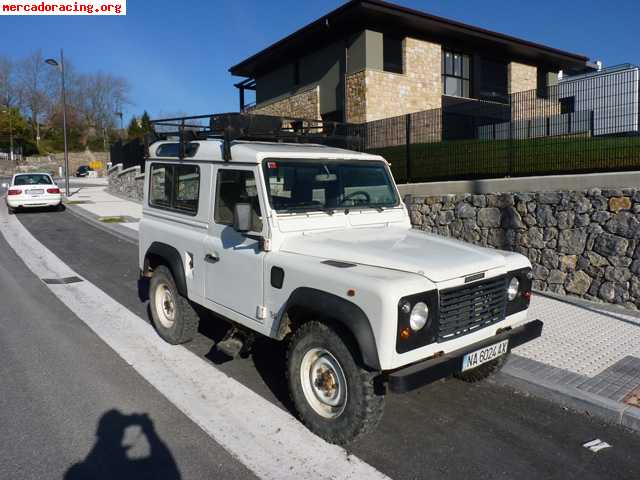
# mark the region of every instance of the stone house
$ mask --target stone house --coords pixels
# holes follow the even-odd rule
[[[508,101],[508,94],[528,90],[544,91],[545,87],[556,83],[559,70],[569,74],[590,71],[588,59],[583,56],[377,0],[353,0],[230,68],[230,74],[245,78],[235,86],[239,89],[241,110],[246,110],[245,90],[255,90],[256,104],[249,107],[253,112],[301,118],[362,123],[431,109],[454,110],[462,103],[483,102],[504,106]],[[542,92],[536,101],[549,102]]]

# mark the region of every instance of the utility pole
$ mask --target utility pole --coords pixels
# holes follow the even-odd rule
[[[60,62],[54,59],[47,59],[45,62],[50,65],[58,67],[61,73],[61,93],[62,99],[63,121],[64,151],[65,186],[65,188],[67,199],[70,195],[69,180],[69,169],[68,146],[67,131],[66,108],[66,95],[65,84],[64,63],[63,48],[60,51]]]

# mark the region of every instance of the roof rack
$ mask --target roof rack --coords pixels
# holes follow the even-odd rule
[[[145,145],[148,152],[148,145],[154,141],[171,137],[177,137],[180,143],[179,158],[182,159],[186,156],[187,146],[191,141],[213,138],[223,139],[223,159],[227,161],[231,160],[231,142],[241,140],[299,143],[314,143],[362,151],[364,136],[364,126],[360,125],[327,121],[253,114],[249,113],[220,113],[150,120],[154,128],[154,133],[145,137]]]

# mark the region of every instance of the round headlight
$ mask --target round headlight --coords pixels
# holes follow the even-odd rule
[[[508,299],[509,301],[513,301],[517,296],[519,291],[519,281],[516,277],[512,277],[512,278],[509,283],[507,291]]]
[[[410,326],[413,331],[418,331],[422,329],[426,325],[428,318],[429,310],[427,306],[424,302],[417,302],[411,311],[410,320]]]

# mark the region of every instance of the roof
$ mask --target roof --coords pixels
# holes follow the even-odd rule
[[[231,145],[231,163],[260,163],[267,158],[303,158],[365,160],[383,160],[380,156],[316,144],[263,142],[247,141],[234,141]],[[222,139],[212,139],[193,142],[200,145],[194,157],[188,157],[183,161],[222,161]],[[161,141],[150,145],[151,159],[170,159],[175,161],[177,157],[154,157],[155,152],[160,145],[170,143],[177,143],[174,141]]]
[[[541,63],[567,70],[583,68],[588,60],[586,56],[561,50],[508,35],[492,31],[379,0],[352,0],[347,3],[230,68],[230,74],[246,77],[254,77],[261,72],[269,71],[276,64],[290,60],[291,56],[301,55],[315,47],[319,47],[348,34],[368,28],[384,30],[398,30],[409,36],[436,38],[471,43],[476,47],[489,49],[494,52],[498,49],[509,55],[534,63]]]

